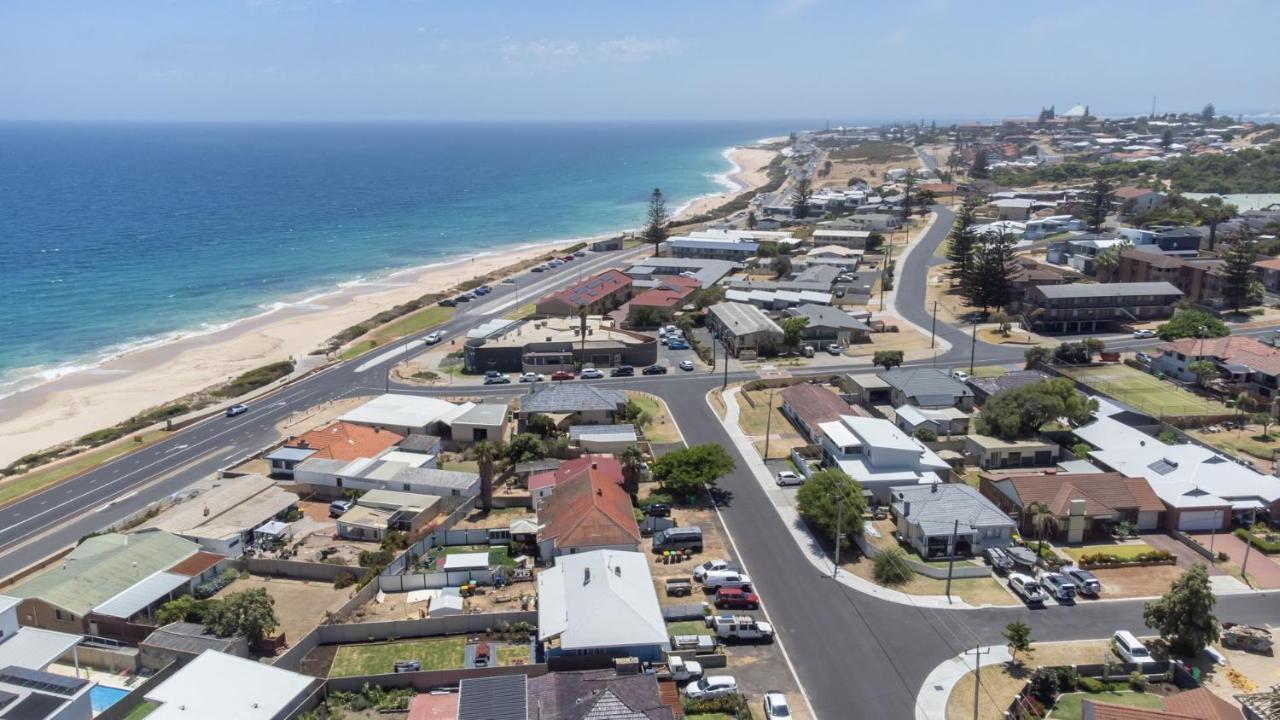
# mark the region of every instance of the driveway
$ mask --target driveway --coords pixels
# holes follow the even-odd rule
[[[1141,536],[1142,540],[1155,549],[1167,551],[1177,558],[1177,563],[1180,568],[1188,568],[1197,563],[1206,565],[1210,575],[1226,575],[1226,573],[1213,564],[1209,563],[1205,557],[1196,552],[1180,541],[1166,534],[1146,534]],[[1221,549],[1221,533],[1214,549]]]
[[[1268,589],[1280,589],[1280,564],[1257,549],[1249,552],[1247,572],[1253,587]],[[1231,533],[1218,533],[1214,542],[1215,551],[1226,553],[1231,562],[1239,566],[1243,564],[1247,548],[1246,543]],[[1210,534],[1200,533],[1193,536],[1207,546],[1210,542]]]

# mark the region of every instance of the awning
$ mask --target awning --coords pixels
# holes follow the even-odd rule
[[[97,614],[120,619],[128,619],[192,581],[190,577],[162,571],[158,571],[138,582],[95,608],[93,612]]]

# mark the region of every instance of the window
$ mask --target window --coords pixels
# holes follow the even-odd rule
[[[68,623],[73,622],[75,618],[72,614],[60,609],[56,608],[55,607],[54,612],[55,619],[60,622]]]

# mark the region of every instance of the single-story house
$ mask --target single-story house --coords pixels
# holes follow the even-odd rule
[[[868,340],[871,329],[868,325],[854,318],[847,313],[829,306],[814,304],[804,304],[784,311],[785,317],[803,317],[809,320],[801,334],[803,341],[820,347],[833,343],[846,346],[856,342],[864,342]]]
[[[987,547],[1006,547],[1010,545],[1016,525],[1008,516],[971,486],[961,483],[937,483],[926,486],[912,485],[891,488],[892,510],[898,533],[924,558],[977,555]]]
[[[620,486],[619,477],[605,471],[598,462],[591,462],[585,471],[557,484],[551,497],[545,499],[538,510],[538,543],[540,556],[545,560],[602,549],[636,551],[643,540],[635,519],[630,495]]]
[[[419,530],[439,514],[443,504],[442,499],[436,496],[415,493],[376,489],[366,492],[356,500],[356,506],[339,517],[336,523],[338,535],[344,538],[380,542],[390,530],[413,534]]]
[[[981,469],[992,469],[1026,467],[1047,467],[1055,465],[1058,461],[1060,446],[1056,443],[1034,439],[1005,440],[1000,438],[977,434],[966,435],[964,453]]]
[[[965,383],[952,376],[949,371],[931,367],[895,368],[880,371],[878,376],[891,387],[889,401],[896,407],[904,405],[913,405],[923,408],[957,407],[964,410],[969,410],[973,408],[974,393]]]
[[[264,457],[270,464],[272,477],[291,478],[293,469],[300,462],[313,457],[349,461],[361,457],[373,457],[389,449],[403,440],[404,436],[377,426],[360,425],[339,420],[286,440],[282,446]]]
[[[616,413],[625,406],[627,399],[624,392],[614,388],[575,383],[534,383],[529,392],[520,398],[519,419],[523,430],[523,424],[532,414],[544,414],[554,416],[568,416],[563,420],[569,425],[600,425],[615,424]]]
[[[643,553],[612,550],[597,550],[559,558],[555,566],[544,570],[537,575],[538,595],[538,633],[549,657],[565,655],[600,655],[635,658],[650,662],[659,661],[668,642],[667,630],[646,557]]]
[[[729,353],[736,357],[748,358],[771,354],[782,341],[783,335],[781,327],[758,308],[750,304],[734,302],[724,302],[709,307],[705,325],[713,336],[725,344]]]
[[[968,431],[970,417],[967,412],[955,407],[931,408],[921,408],[911,405],[902,405],[894,409],[896,425],[904,432],[913,436],[919,428],[925,427],[933,431],[937,437],[965,435]]]
[[[845,249],[860,250],[865,250],[871,230],[859,230],[835,229],[818,226],[814,231],[811,239],[815,246],[832,246]],[[878,230],[883,228],[871,228]]]
[[[809,443],[818,443],[821,437],[820,424],[827,422],[836,421],[843,415],[851,414],[850,406],[834,393],[822,386],[810,383],[799,383],[786,387],[781,391],[780,412],[787,417]]]
[[[532,499],[532,505],[535,510],[540,509],[558,486],[572,479],[585,475],[600,477],[602,481],[620,485],[623,481],[623,473],[620,461],[612,455],[587,453],[578,458],[560,462],[556,467],[530,475],[527,482]],[[588,426],[592,427],[618,427],[616,426]]]
[[[235,718],[239,720],[271,720],[290,716],[302,707],[303,702],[322,680],[252,660],[212,650],[206,650],[144,695],[145,701],[159,706],[147,716],[153,720],[192,720],[196,718]]]
[[[614,424],[610,425],[590,425],[572,426],[569,430],[570,444],[581,448],[588,453],[605,453],[619,455],[629,447],[636,444],[639,440],[636,428],[633,424]]]
[[[198,543],[205,550],[234,558],[241,556],[246,546],[252,543],[254,530],[270,521],[283,519],[290,509],[296,507],[299,497],[281,488],[273,480],[261,475],[252,474],[234,478],[220,479],[215,486],[164,511],[146,523],[143,527],[156,528]]]
[[[403,461],[372,458],[362,458],[350,463],[327,460],[309,460],[302,463],[294,470],[297,484],[308,485],[313,492],[332,497],[340,496],[344,490],[389,490],[438,496],[444,499],[444,510],[451,511],[462,503],[478,495],[480,482],[478,473],[440,470],[435,468],[417,467]]]
[[[684,716],[681,700],[673,680],[658,680],[655,673],[621,674],[612,669],[551,672],[528,680],[529,706],[537,708],[537,720],[675,720]]]
[[[1039,370],[1021,370],[1005,372],[1001,374],[988,377],[972,377],[966,382],[974,392],[976,401],[983,402],[992,395],[1003,391],[1010,390],[1050,379],[1049,375]]]
[[[1034,536],[1035,530],[1032,515],[1025,511],[1035,503],[1043,504],[1057,521],[1056,539],[1076,544],[1093,538],[1109,538],[1113,525],[1127,521],[1139,530],[1154,530],[1161,527],[1165,507],[1145,479],[1104,472],[1084,474],[1062,473],[1026,475],[983,476],[980,487],[983,494],[1006,512],[1020,518],[1020,532],[1027,537]]]
[[[1196,375],[1190,371],[1190,364],[1203,360],[1211,363],[1220,377],[1228,379],[1254,394],[1266,398],[1273,398],[1280,387],[1280,350],[1248,336],[1229,336],[1218,338],[1185,338],[1160,345],[1158,349],[1160,353],[1153,362],[1153,369],[1186,382],[1196,381]]]
[[[394,431],[400,435],[421,434],[439,435],[438,429],[442,420],[457,412],[455,404],[434,397],[390,393],[378,396],[339,417],[339,421]],[[373,455],[362,455],[367,458]]]

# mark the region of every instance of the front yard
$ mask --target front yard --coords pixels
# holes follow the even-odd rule
[[[1114,555],[1122,559],[1132,559],[1144,553],[1150,552],[1155,549],[1144,542],[1138,541],[1119,544],[1088,545],[1072,547],[1056,547],[1057,550],[1067,555],[1074,561],[1078,563],[1084,556],[1102,553]],[[1034,544],[1033,540],[1028,544]]]
[[[774,390],[772,399],[768,390],[750,391],[743,389],[738,393],[739,419],[739,427],[750,438],[755,449],[763,457],[765,447],[766,430],[769,438],[768,446],[770,457],[785,458],[792,448],[808,444],[781,411],[780,389]]]
[[[650,417],[651,421],[644,429],[645,438],[651,443],[660,444],[676,443],[681,441],[680,432],[663,401],[649,394],[636,391],[627,391],[628,398],[633,401]]]

